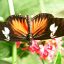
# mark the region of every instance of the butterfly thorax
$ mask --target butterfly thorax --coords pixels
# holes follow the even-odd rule
[[[28,33],[27,38],[29,41],[28,45],[29,43],[29,46],[32,42],[32,37],[31,28],[32,30],[31,18],[30,19],[29,15],[27,15],[27,19],[28,27]]]

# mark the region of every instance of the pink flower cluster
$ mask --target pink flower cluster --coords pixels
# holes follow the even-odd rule
[[[41,59],[46,59],[51,60],[53,57],[56,50],[56,45],[55,41],[50,41],[46,42],[46,43],[43,47],[42,43],[41,45],[38,45],[37,41],[38,43],[38,40],[33,40],[32,42],[32,46],[31,44],[28,49],[29,49],[29,51],[33,52],[31,53],[37,52],[35,53],[39,54]]]
[[[46,41],[45,45],[40,44],[39,46],[38,44],[39,40],[32,40],[32,44],[29,46],[27,47],[29,48],[22,48],[22,50],[28,50],[33,53],[36,53],[41,56],[39,57],[42,59],[46,59],[51,60],[53,57],[56,51],[57,45],[56,41],[53,39],[54,40],[50,40]],[[20,42],[17,42],[17,49],[20,45]]]

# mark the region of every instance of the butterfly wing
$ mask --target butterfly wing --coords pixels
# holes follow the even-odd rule
[[[6,22],[0,22],[0,41],[4,40],[5,38],[4,34],[1,32],[3,31],[5,26],[6,26]]]
[[[27,20],[26,17],[23,17],[23,16],[15,16],[15,15],[11,16],[9,18],[8,17],[6,21],[7,21],[7,25],[9,27],[10,31],[11,40],[13,38],[13,39],[23,39],[23,38],[26,38],[27,35],[28,34],[28,24],[27,24]],[[14,38],[13,37],[14,37]]]
[[[47,39],[51,37],[49,36],[50,35],[49,27],[51,23],[54,23],[51,21],[51,18],[53,18],[53,16],[51,14],[46,14],[46,13],[44,13],[43,14],[41,13],[41,14],[39,14],[32,18],[32,34],[34,39]],[[50,21],[51,21],[51,22]],[[49,32],[48,31],[49,31]],[[47,37],[48,36],[48,37]]]

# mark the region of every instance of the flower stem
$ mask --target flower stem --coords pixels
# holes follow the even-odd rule
[[[16,43],[13,44],[12,53],[12,64],[17,64],[17,52]]]
[[[8,0],[9,5],[10,15],[14,15],[15,13],[14,9],[13,0]]]
[[[16,43],[14,43],[12,49],[12,64],[17,64],[17,61],[16,63],[17,59],[17,52]],[[14,15],[15,13],[14,9],[13,0],[8,0],[9,7],[10,11],[10,15]]]

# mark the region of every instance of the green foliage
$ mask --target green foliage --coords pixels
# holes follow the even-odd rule
[[[56,58],[54,62],[54,64],[61,64],[61,53],[59,51],[56,56]]]
[[[0,60],[0,64],[12,64],[6,61]]]
[[[38,55],[29,53],[29,55],[27,55],[27,56],[20,59],[20,57],[16,58],[18,59],[18,64],[21,64],[19,63],[24,64],[43,64],[41,60]],[[26,53],[27,53],[27,52],[26,51]],[[24,54],[25,54],[25,53],[24,52]]]
[[[1,41],[0,42],[0,59],[3,58],[11,56],[10,55],[10,54],[11,50],[10,52],[11,48],[10,45],[7,44],[7,42]]]
[[[10,15],[9,12],[8,0],[0,0],[0,16],[4,17],[5,18],[6,18]]]
[[[16,14],[27,15],[27,14],[30,15],[34,15],[40,13],[41,12],[45,13],[44,12],[53,14],[54,16],[63,17],[64,17],[64,11],[63,13],[64,9],[64,6],[63,8],[64,4],[64,0],[58,0],[60,1],[56,0],[23,0],[17,1],[19,0],[13,0],[14,2],[14,6],[15,12]],[[0,16],[4,17],[5,19],[10,15],[9,11],[8,0],[0,0]]]

